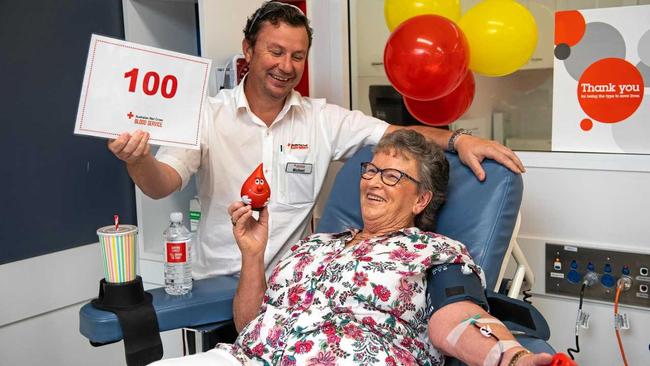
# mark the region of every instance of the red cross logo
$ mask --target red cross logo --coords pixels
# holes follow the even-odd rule
[[[130,111],[127,115],[130,120],[133,116],[133,113],[131,112]]]

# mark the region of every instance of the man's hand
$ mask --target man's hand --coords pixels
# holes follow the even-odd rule
[[[263,258],[268,238],[268,217],[269,219],[268,207],[264,207],[260,212],[258,221],[252,216],[253,212],[251,206],[247,205],[240,201],[237,201],[230,204],[228,208],[228,213],[230,214],[233,225],[233,233],[239,248],[243,256],[256,257],[261,255]]]
[[[133,164],[142,161],[149,156],[150,150],[150,146],[148,142],[149,138],[149,133],[138,130],[132,133],[134,134],[123,133],[116,139],[109,140],[108,145],[108,149],[121,160],[129,164]]]
[[[460,160],[471,169],[479,180],[482,181],[485,179],[485,173],[480,163],[486,158],[492,159],[507,167],[507,168],[516,173],[521,173],[526,172],[523,164],[512,150],[495,141],[487,140],[469,135],[460,135],[455,143],[455,148],[458,153]]]

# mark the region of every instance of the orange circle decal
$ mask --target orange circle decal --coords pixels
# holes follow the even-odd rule
[[[614,123],[622,121],[632,115],[641,104],[644,93],[644,85],[642,76],[636,67],[627,61],[619,58],[604,58],[590,65],[581,76],[578,84],[577,95],[580,106],[587,115],[597,121],[607,123]]]
[[[579,11],[575,10],[570,10],[566,11],[560,11],[555,13],[555,46],[563,43],[572,46],[576,45],[584,35],[586,27],[585,19]]]

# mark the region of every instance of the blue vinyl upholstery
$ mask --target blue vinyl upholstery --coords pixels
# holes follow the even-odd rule
[[[192,292],[182,296],[173,296],[166,294],[163,288],[156,288],[148,291],[153,296],[153,305],[157,316],[160,331],[172,330],[187,327],[191,327],[220,322],[232,319],[232,302],[239,278],[232,276],[219,276],[195,281],[194,280]],[[99,310],[89,303],[80,308],[80,333],[94,343],[103,344],[122,340],[122,333],[116,314],[107,311]]]

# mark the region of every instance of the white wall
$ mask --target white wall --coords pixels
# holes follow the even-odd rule
[[[97,353],[87,340],[79,334],[78,308],[90,299],[97,296],[99,280],[103,277],[100,259],[100,251],[98,243],[10,263],[0,266],[0,334],[0,352],[2,365],[88,365],[87,360],[98,358],[95,365],[117,365],[124,364],[121,342],[102,349]]]
[[[646,254],[650,254],[648,243],[650,232],[648,209],[650,205],[650,156],[634,155],[553,153],[530,153],[518,153],[528,170],[524,175],[524,195],[522,209],[522,222],[519,241],[536,275],[536,283],[533,289],[533,304],[545,315],[551,329],[550,343],[559,351],[566,352],[568,347],[574,347],[574,327],[578,303],[577,299],[545,294],[544,273],[545,243],[564,244]],[[580,343],[581,351],[575,359],[582,365],[622,365],[615,338],[613,320],[613,303],[585,300],[583,310],[590,313],[591,317],[589,329],[580,329]],[[650,309],[620,305],[620,312],[628,314],[632,329],[621,331],[629,365],[643,365],[648,363],[650,332]]]

